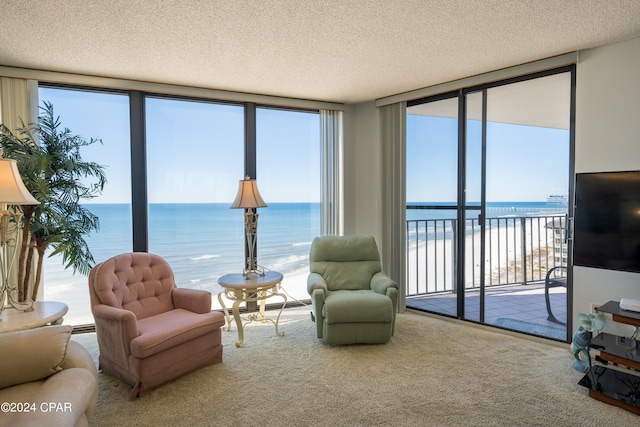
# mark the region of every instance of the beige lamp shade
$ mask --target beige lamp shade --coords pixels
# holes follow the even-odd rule
[[[240,180],[237,194],[235,199],[230,208],[256,208],[267,207],[267,204],[263,200],[258,190],[256,180],[247,176],[244,180]]]
[[[25,186],[19,173],[16,160],[12,159],[0,159],[0,202],[9,205],[36,205],[40,203],[32,196]]]

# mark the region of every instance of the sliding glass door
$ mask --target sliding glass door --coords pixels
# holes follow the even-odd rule
[[[565,232],[565,219],[568,214],[571,176],[570,141],[571,72],[564,72],[485,89],[483,95],[486,99],[486,129],[485,214],[486,246],[485,244],[484,322],[504,327],[561,339],[566,338],[566,326],[552,319],[567,323],[567,288],[556,287],[545,289],[546,273],[558,265],[567,266],[566,256],[568,249]],[[550,312],[546,308],[546,299],[553,303]]]
[[[449,94],[423,103],[407,107],[407,263],[407,295],[429,295],[429,309],[434,312],[453,316],[457,316],[457,301],[450,296],[457,294],[457,241],[455,237],[457,232],[458,152],[458,96]]]
[[[466,214],[464,226],[461,230],[461,240],[460,245],[465,249],[461,255],[465,259],[460,263],[463,267],[464,287],[464,304],[460,305],[460,316],[468,320],[479,322],[484,322],[484,307],[486,268],[486,253],[487,243],[485,223],[482,216],[486,213],[486,189],[485,185],[486,163],[486,145],[485,141],[486,121],[483,113],[486,106],[485,102],[484,91],[468,93],[464,98],[465,104],[465,130],[464,159],[465,167],[463,201],[463,206]]]
[[[408,306],[477,322],[561,340],[568,339],[566,321],[569,310],[570,272],[570,249],[566,231],[567,217],[571,215],[572,179],[572,132],[573,66],[542,74],[465,89],[447,96],[448,109],[443,109],[443,99],[431,98],[408,103],[407,112],[407,156]],[[440,188],[455,184],[456,190],[445,203],[435,203],[433,187]],[[451,165],[452,148],[445,157],[438,149],[452,145],[442,136],[446,134],[455,137],[456,168],[449,166],[444,174],[443,165]],[[439,286],[441,277],[426,272],[434,269],[446,271],[452,265],[447,286]],[[446,219],[438,220],[444,204],[454,209]],[[452,121],[447,134],[443,125],[447,120]]]

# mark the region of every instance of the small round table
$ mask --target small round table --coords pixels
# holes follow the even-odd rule
[[[227,320],[226,331],[230,330],[231,322],[231,318],[222,298],[223,294],[228,299],[233,301],[232,309],[233,317],[238,328],[238,340],[235,345],[242,348],[244,340],[243,325],[239,312],[239,307],[242,302],[260,301],[259,315],[255,314],[250,314],[246,323],[248,324],[259,318],[261,322],[270,321],[275,325],[277,336],[283,336],[285,332],[280,332],[278,328],[278,324],[280,316],[287,302],[287,298],[285,294],[279,292],[283,276],[280,272],[270,271],[263,275],[252,273],[247,278],[242,274],[228,274],[221,277],[218,280],[219,285],[223,287],[223,291],[218,294],[218,299],[223,309]],[[282,297],[284,301],[282,306],[275,321],[264,316],[265,306],[265,300],[274,296],[278,296]]]
[[[68,309],[67,305],[61,302],[45,301],[37,301],[33,303],[33,310],[24,312],[11,307],[6,307],[0,314],[0,333],[29,329],[35,328],[47,325],[52,325],[61,324],[63,316],[67,313]]]

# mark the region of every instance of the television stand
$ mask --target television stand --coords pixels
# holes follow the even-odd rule
[[[625,409],[640,415],[640,373],[640,342],[635,337],[623,337],[605,333],[601,333],[592,339],[591,344],[592,349],[600,350],[600,356],[595,359],[606,365],[594,365],[585,375],[579,383],[589,389],[589,396],[596,399]],[[635,326],[636,328],[640,327],[640,313],[620,309],[618,301],[610,301],[596,309],[600,312],[611,314],[614,321]],[[607,366],[610,362],[616,368]],[[623,371],[619,366],[628,367]]]

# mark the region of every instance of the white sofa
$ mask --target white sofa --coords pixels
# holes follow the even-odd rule
[[[98,376],[95,364],[87,350],[76,342],[70,340],[72,327],[67,325],[57,325],[0,334],[0,414],[0,426],[89,426],[95,409],[98,395]]]

